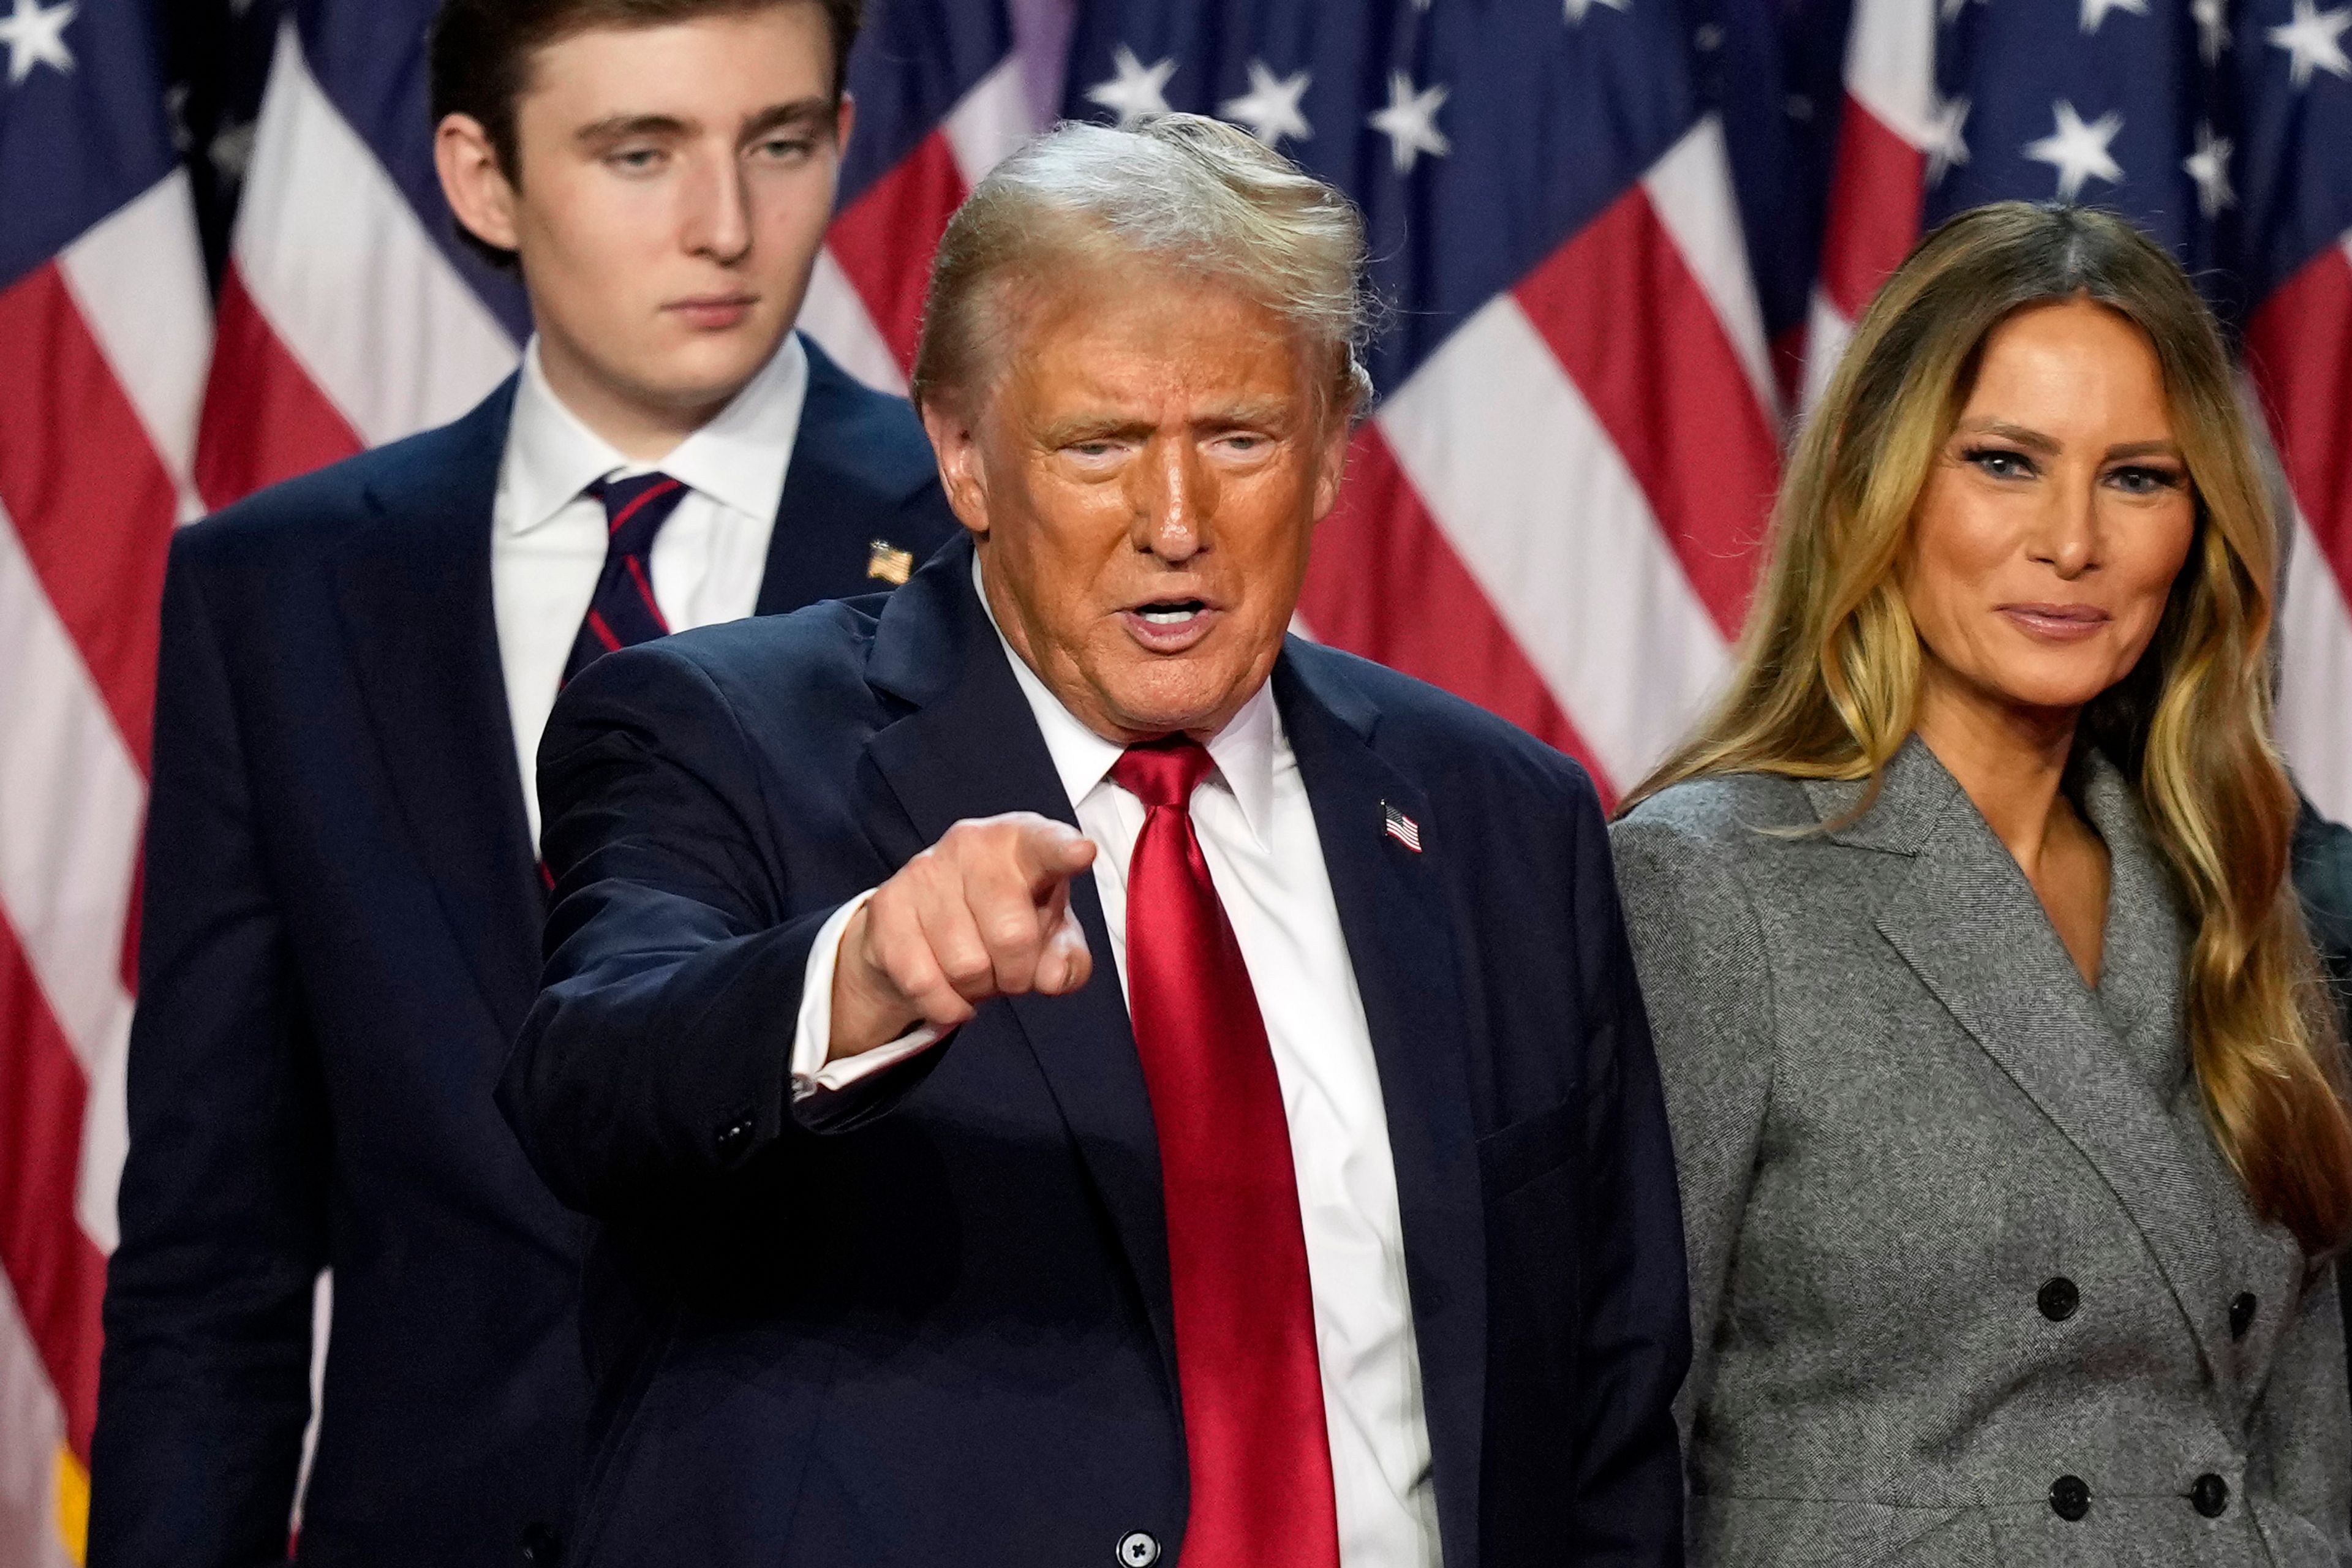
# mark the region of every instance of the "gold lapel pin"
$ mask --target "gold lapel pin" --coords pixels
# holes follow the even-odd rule
[[[866,575],[870,579],[887,583],[894,586],[903,584],[908,581],[915,563],[914,552],[898,547],[887,541],[877,539],[870,542]]]

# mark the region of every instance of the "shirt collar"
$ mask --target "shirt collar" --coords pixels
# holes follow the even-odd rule
[[[974,555],[971,584],[1041,731],[1063,788],[1074,809],[1105,782],[1125,748],[1095,733],[1066,709],[1004,637],[984,589],[979,558]],[[1236,801],[1248,829],[1262,848],[1266,846],[1272,811],[1276,753],[1281,739],[1279,718],[1268,682],[1263,683],[1223,729],[1205,742],[1217,773]]]
[[[547,522],[600,478],[657,469],[735,511],[763,519],[775,516],[794,445],[808,384],[808,359],[797,332],[792,332],[760,372],[714,416],[656,464],[632,463],[564,405],[546,381],[536,335],[525,349],[508,443],[512,508],[506,521],[510,534],[525,534]]]

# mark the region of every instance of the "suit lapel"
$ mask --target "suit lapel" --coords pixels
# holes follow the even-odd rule
[[[404,822],[502,1037],[518,1033],[538,981],[541,905],[499,655],[490,583],[491,510],[514,385],[512,379],[458,423],[418,439],[404,464],[371,482],[367,496],[374,515],[341,550],[334,568],[335,588],[363,699]]]
[[[1442,1537],[1447,1561],[1476,1562],[1486,1359],[1485,1216],[1464,1051],[1466,1023],[1455,965],[1454,926],[1440,872],[1448,840],[1441,810],[1371,747],[1379,710],[1346,677],[1344,666],[1326,651],[1293,638],[1274,673],[1276,698],[1307,791],[1376,1058],[1396,1176]],[[1417,854],[1386,833],[1384,806],[1399,810],[1421,826],[1423,849]]]
[[[754,613],[762,616],[787,612],[840,592],[841,563],[819,558],[814,541],[838,548],[833,534],[815,526],[815,520],[887,517],[930,476],[929,468],[917,469],[909,485],[881,458],[897,432],[875,430],[869,423],[881,416],[884,399],[856,383],[803,335],[808,374],[802,413],[782,491]],[[869,585],[877,591],[890,585],[877,580]]]
[[[1021,809],[1078,826],[1045,742],[971,584],[971,545],[959,538],[893,594],[877,629],[867,677],[875,686],[915,705],[914,712],[877,732],[866,753],[926,844],[935,842],[955,821]],[[1158,1338],[1171,1396],[1177,1389],[1173,1321],[1160,1171],[1149,1099],[1094,879],[1075,878],[1070,894],[1093,952],[1093,978],[1081,991],[1060,998],[1028,996],[1006,1000],[1111,1216]]]
[[[1877,929],[1936,998],[2100,1174],[2139,1230],[2200,1345],[2226,1409],[2237,1405],[2237,1362],[2213,1304],[2224,1299],[2210,1199],[2160,1096],[2115,1031],[2050,925],[2017,863],[1938,762],[1915,738],[1890,765],[1885,795],[1864,821],[1830,835],[1843,843],[1910,854],[1909,865],[1895,864],[1874,910]],[[1851,795],[1835,785],[1811,785],[1816,806],[1830,820]],[[2116,877],[2114,892],[2125,895],[2131,879]]]

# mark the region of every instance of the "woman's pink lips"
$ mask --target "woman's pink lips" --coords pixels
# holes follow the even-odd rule
[[[2112,618],[2105,611],[2091,605],[2077,604],[2063,605],[2038,603],[2002,605],[1997,610],[2021,629],[2042,640],[2063,643],[2084,640],[2105,629]]]
[[[1223,614],[1217,607],[1203,605],[1186,621],[1158,625],[1147,619],[1138,608],[1120,611],[1120,618],[1131,637],[1139,645],[1153,653],[1172,654],[1183,652],[1201,642]]]
[[[679,314],[694,326],[714,329],[730,327],[739,323],[746,317],[755,301],[753,298],[746,296],[691,298],[675,302],[667,308]]]

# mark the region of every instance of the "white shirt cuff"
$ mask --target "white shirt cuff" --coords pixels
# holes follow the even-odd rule
[[[843,936],[851,919],[875,894],[870,889],[842,905],[819,930],[811,947],[790,1061],[792,1100],[795,1106],[817,1094],[837,1091],[866,1079],[908,1059],[942,1038],[943,1031],[927,1024],[875,1048],[829,1063],[832,987]]]

